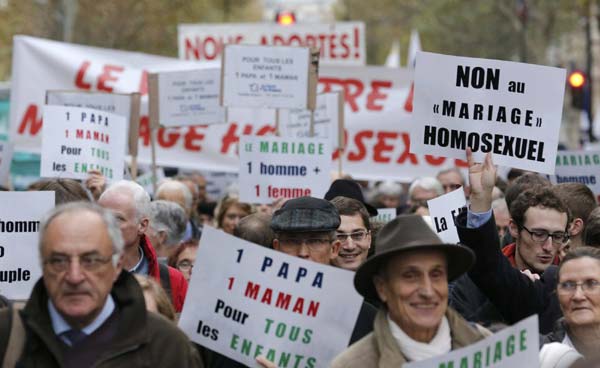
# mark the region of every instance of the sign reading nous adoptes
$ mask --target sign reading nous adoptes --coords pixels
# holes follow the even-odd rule
[[[205,227],[202,236],[195,265],[179,325],[192,341],[249,366],[256,366],[255,357],[261,354],[280,367],[327,367],[333,358],[347,347],[363,300],[353,288],[353,272],[309,261],[250,243],[210,227]]]
[[[475,160],[482,162],[486,152],[493,152],[495,164],[552,174],[554,170],[561,121],[566,71],[558,68],[503,61],[459,57],[420,52],[416,60],[413,121],[410,128],[411,153],[433,154],[464,159],[466,147],[471,147]]]

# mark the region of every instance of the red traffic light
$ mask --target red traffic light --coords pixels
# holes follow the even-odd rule
[[[281,25],[286,26],[292,25],[296,23],[296,18],[294,13],[293,12],[285,11],[281,11],[276,13],[276,22]]]
[[[583,86],[586,82],[586,78],[585,76],[582,72],[578,71],[574,71],[569,75],[568,80],[569,85],[573,88],[579,88]]]

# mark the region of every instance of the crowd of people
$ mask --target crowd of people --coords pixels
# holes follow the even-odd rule
[[[185,302],[204,226],[211,226],[253,243],[306,260],[354,271],[354,288],[364,298],[347,344],[330,365],[334,367],[402,367],[404,363],[426,360],[475,343],[533,314],[539,315],[540,367],[595,367],[600,361],[600,216],[595,195],[586,185],[574,183],[551,184],[546,177],[514,169],[505,180],[499,178],[489,153],[483,163],[475,163],[468,149],[468,180],[454,167],[440,171],[436,177],[421,177],[406,185],[388,181],[371,184],[345,177],[334,180],[324,198],[305,197],[276,200],[273,204],[258,206],[240,201],[234,190],[215,202],[206,195],[206,180],[199,174],[175,176],[160,182],[153,198],[137,183],[125,180],[108,184],[99,172],[92,172],[84,183],[68,179],[46,179],[30,185],[28,191],[55,191],[56,208],[47,215],[40,227],[39,254],[43,275],[26,301],[0,300],[0,360],[5,367],[244,367],[240,362],[191,342],[176,324]],[[455,219],[460,244],[448,244],[440,240],[429,216],[427,201],[462,188],[469,205]],[[396,218],[385,224],[376,220],[377,208],[395,208]],[[257,365],[270,368],[278,366],[263,356],[256,356]]]

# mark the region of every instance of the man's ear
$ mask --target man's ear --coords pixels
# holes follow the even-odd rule
[[[569,233],[571,237],[575,237],[583,232],[585,226],[584,221],[580,218],[575,218],[571,223],[570,227],[569,228]]]
[[[168,235],[166,231],[162,230],[158,232],[158,239],[159,237],[160,244],[164,245],[166,243]]]
[[[333,259],[337,257],[338,255],[341,244],[341,241],[337,239],[336,240],[332,242],[331,250],[331,254],[330,259]]]
[[[145,234],[148,228],[149,223],[149,219],[147,218],[142,218],[138,225],[138,235],[142,235]]]
[[[274,250],[278,250],[279,252],[280,248],[280,244],[278,239],[276,237],[272,242],[272,246]]]
[[[512,217],[509,221],[509,230],[511,235],[514,240],[518,239],[519,235],[519,229],[517,225],[513,220]]]

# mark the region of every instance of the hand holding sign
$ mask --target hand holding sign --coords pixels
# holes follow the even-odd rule
[[[492,192],[496,182],[496,173],[497,169],[493,163],[491,153],[486,153],[484,164],[475,163],[471,149],[468,147],[466,153],[469,166],[469,180],[471,191],[470,199],[471,203],[470,207],[472,211],[477,213],[486,212],[491,209],[492,196]]]

